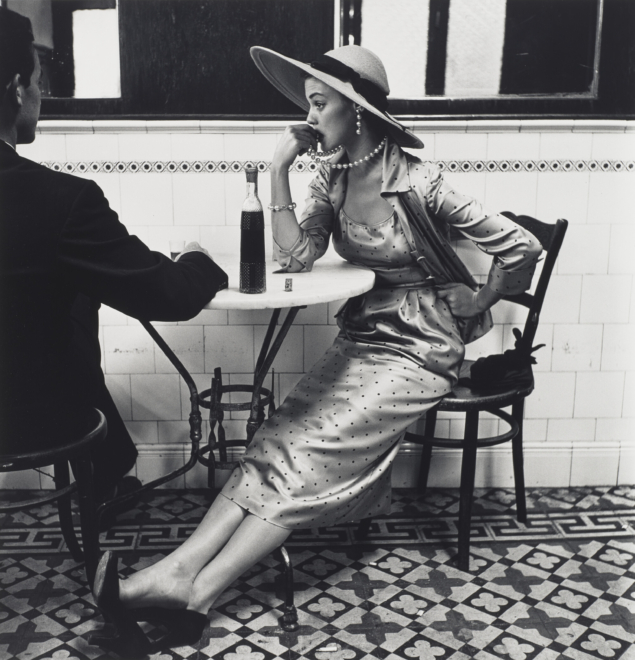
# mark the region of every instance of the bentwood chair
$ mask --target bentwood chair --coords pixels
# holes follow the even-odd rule
[[[12,472],[33,469],[42,473],[41,468],[53,465],[55,489],[43,491],[41,495],[28,500],[0,503],[0,513],[9,513],[55,501],[57,504],[62,535],[74,560],[79,562],[84,561],[88,583],[92,584],[99,558],[99,526],[93,489],[92,466],[90,455],[91,449],[106,437],[107,427],[105,418],[101,411],[94,409],[89,432],[77,439],[70,440],[67,444],[50,449],[19,454],[0,454],[0,472]],[[80,525],[82,541],[80,545],[75,534],[71,513],[71,496],[75,491],[78,496]],[[72,464],[76,481],[70,484],[69,463]]]
[[[419,480],[420,491],[426,489],[433,447],[461,449],[462,453],[458,531],[458,565],[461,570],[469,570],[469,557],[471,514],[475,476],[477,449],[498,445],[511,440],[516,500],[517,520],[524,524],[527,519],[523,459],[523,428],[524,402],[534,389],[531,365],[527,367],[529,378],[517,382],[476,386],[469,377],[474,362],[466,360],[461,371],[462,378],[450,394],[426,414],[423,434],[406,432],[404,440],[422,446]],[[503,298],[528,309],[522,334],[515,330],[517,338],[516,348],[531,353],[548,284],[569,223],[562,218],[552,225],[527,216],[504,212],[503,214],[532,233],[543,246],[544,263],[533,294],[526,293]],[[445,438],[434,436],[438,412],[465,413],[465,431],[462,439]],[[479,416],[484,411],[502,420],[509,429],[493,437],[479,437]],[[360,524],[358,534],[362,537],[368,533],[371,521],[367,519]],[[511,407],[511,414],[503,409]]]

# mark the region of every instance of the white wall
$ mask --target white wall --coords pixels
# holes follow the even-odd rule
[[[526,482],[533,486],[606,485],[635,482],[635,352],[632,348],[635,305],[632,247],[635,243],[635,212],[627,193],[635,182],[635,122],[566,120],[500,121],[418,122],[412,126],[426,144],[419,156],[445,165],[447,179],[461,191],[481,199],[492,210],[509,210],[551,221],[564,216],[571,224],[545,304],[537,341],[547,345],[537,353],[536,388],[526,406]],[[17,148],[22,155],[97,181],[129,230],[155,249],[168,254],[170,238],[196,240],[213,252],[218,243],[238,245],[240,209],[245,193],[244,161],[269,163],[284,122],[66,122],[42,121],[35,144]],[[103,361],[108,385],[141,452],[136,472],[146,481],[180,460],[187,448],[188,394],[178,375],[136,321],[104,307],[100,318]],[[269,318],[263,313],[205,311],[187,323],[156,325],[202,387],[208,387],[213,366],[221,365],[230,382],[245,382]],[[337,333],[333,317],[337,303],[301,310],[276,364],[276,394],[279,402]],[[479,454],[477,485],[512,485],[511,459],[507,445]],[[519,321],[503,303],[495,308],[496,330],[469,347],[468,358],[511,347],[511,329]],[[458,483],[459,465],[457,451],[434,454],[430,485],[453,486]],[[399,485],[413,484],[412,449],[405,447],[396,464],[394,482]],[[292,197],[300,207],[312,173],[293,170]],[[462,256],[477,275],[485,275],[489,265],[479,252],[460,246]],[[38,477],[13,476],[0,481],[0,487],[37,487]],[[197,469],[167,486],[204,485],[202,469]],[[443,433],[460,434],[461,420],[447,416],[439,425]],[[270,200],[268,172],[259,176],[259,193],[265,206]],[[230,419],[229,425],[237,436],[243,422]],[[485,420],[484,427],[495,431],[497,422]]]

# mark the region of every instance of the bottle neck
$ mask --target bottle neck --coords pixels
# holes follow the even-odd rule
[[[257,186],[257,182],[247,182],[247,196],[257,196],[258,191]]]

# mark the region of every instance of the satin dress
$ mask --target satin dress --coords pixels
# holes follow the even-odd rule
[[[271,418],[264,422],[220,494],[262,519],[290,530],[328,526],[389,512],[391,499],[391,467],[406,429],[448,392],[456,381],[465,349],[452,314],[414,261],[397,213],[371,227],[348,217],[342,208],[332,230],[333,247],[346,260],[372,268],[377,276],[374,289],[349,301],[338,314],[340,333],[321,359],[307,372]]]

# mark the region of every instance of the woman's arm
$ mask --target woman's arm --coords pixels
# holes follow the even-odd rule
[[[292,202],[289,179],[289,169],[297,157],[306,152],[309,147],[316,148],[316,140],[314,131],[306,124],[287,127],[274,152],[271,169],[271,192],[272,206],[281,206],[286,208],[278,211],[272,211],[272,229],[275,242],[283,249],[289,250],[298,240],[301,233],[298,221],[292,206]]]
[[[271,178],[272,206],[286,207],[281,210],[271,212],[273,237],[277,261],[283,269],[292,272],[312,269],[313,263],[325,253],[327,248],[333,219],[333,209],[328,193],[328,179],[327,170],[324,166],[311,183],[309,189],[309,194],[300,222],[298,222],[291,195],[289,179],[289,169],[297,156],[302,154],[311,146],[315,146],[314,131],[307,125],[289,126],[285,131],[275,151],[271,168]]]
[[[437,171],[429,179],[425,197],[426,203],[435,216],[453,226],[472,241],[479,249],[493,258],[486,284],[477,292],[462,284],[449,284],[438,287],[438,295],[446,301],[455,315],[467,317],[476,315],[488,309],[504,296],[521,293],[530,287],[536,264],[542,251],[539,241],[529,232],[503,215],[487,211],[477,200],[459,193],[443,180],[442,174]]]

